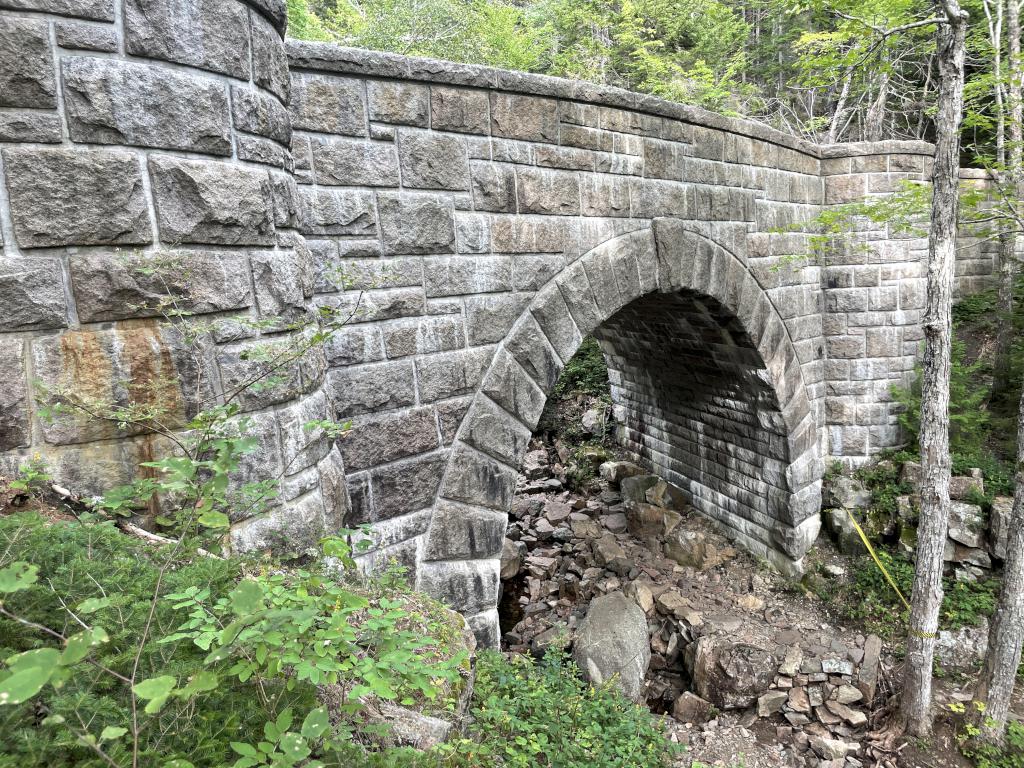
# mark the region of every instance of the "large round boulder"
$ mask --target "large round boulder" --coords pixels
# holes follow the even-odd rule
[[[622,693],[635,702],[642,701],[644,680],[650,660],[649,636],[646,615],[640,607],[621,592],[617,591],[595,598],[590,604],[586,617],[580,626],[574,646],[573,657],[586,679],[597,686],[614,678]]]

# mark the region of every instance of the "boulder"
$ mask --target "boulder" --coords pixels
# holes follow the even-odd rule
[[[872,495],[859,480],[843,475],[837,475],[829,480],[827,484],[825,501],[828,506],[838,507],[846,509],[864,509],[870,506],[872,502]]]
[[[501,580],[508,580],[516,577],[521,571],[526,551],[526,546],[522,542],[518,542],[505,538],[503,542],[500,563],[500,576]]]
[[[659,478],[659,481],[645,491],[645,496],[647,503],[667,509],[680,510],[684,508],[686,502],[685,497],[681,489]]]
[[[600,465],[599,470],[599,476],[613,485],[619,485],[623,479],[644,474],[645,470],[634,463],[626,461],[607,461]]]
[[[687,530],[677,527],[666,536],[664,547],[664,553],[666,557],[685,567],[692,567],[700,571],[714,567],[734,557],[736,552],[732,547],[719,545],[724,541],[717,537],[713,537],[698,531]]]
[[[682,723],[689,723],[695,725],[702,725],[715,717],[717,711],[713,704],[691,692],[685,691],[674,701],[672,709],[672,715],[674,719]]]
[[[722,709],[739,709],[752,706],[769,688],[773,681],[778,662],[772,654],[765,649],[749,644],[729,642],[721,637],[705,635],[688,648],[688,659],[695,692]]]
[[[982,474],[980,469],[970,469],[971,474],[966,476],[951,476],[950,481],[949,490],[950,498],[955,501],[970,501],[984,495],[984,483]]]
[[[993,499],[990,516],[989,537],[992,554],[999,559],[1006,559],[1009,527],[1013,506],[1013,498],[1003,496]]]
[[[949,538],[962,545],[972,549],[982,546],[985,529],[985,520],[982,508],[977,505],[956,501],[952,501],[950,507],[950,513],[948,533]]]
[[[776,712],[780,711],[782,707],[788,700],[788,692],[779,690],[772,690],[760,696],[757,701],[758,717],[768,717]]]
[[[591,435],[601,435],[604,431],[607,422],[605,408],[591,408],[584,412],[581,421],[581,426],[584,431]]]
[[[592,542],[592,551],[598,564],[620,575],[626,575],[632,566],[631,562],[613,534],[607,534]]]
[[[863,543],[850,517],[848,510],[844,508],[831,508],[824,511],[826,527],[841,553],[849,555],[857,555],[867,553]]]
[[[664,482],[656,475],[646,474],[644,475],[636,475],[625,478],[620,481],[620,491],[623,501],[627,506],[632,503],[646,503],[646,491],[660,482]]]
[[[663,536],[673,530],[682,519],[678,512],[659,506],[641,502],[628,504],[625,509],[628,530],[630,534],[639,539],[644,539]]]
[[[650,660],[650,653],[647,620],[643,610],[620,591],[595,598],[589,605],[586,616],[580,626],[573,650],[573,658],[588,681],[598,686],[613,677],[622,693],[634,702],[642,701],[644,680]]]

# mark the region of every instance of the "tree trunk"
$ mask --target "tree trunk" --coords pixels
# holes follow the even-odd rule
[[[889,76],[888,72],[883,72],[880,79],[879,90],[867,113],[866,120],[865,139],[869,141],[878,141],[882,139],[886,105],[888,97]]]
[[[1019,408],[1017,441],[1018,446],[1014,501],[1008,528],[1007,555],[1000,594],[990,630],[988,651],[974,699],[985,704],[984,712],[971,713],[980,729],[979,740],[999,744],[1004,739],[1009,709],[1024,640],[1024,526],[1024,390]]]
[[[959,147],[963,104],[966,16],[954,0],[944,4],[947,21],[938,27],[937,44],[940,79],[936,121],[936,142],[928,255],[927,300],[924,328],[926,345],[922,381],[920,444],[922,469],[921,498],[915,578],[913,589],[900,715],[908,732],[917,737],[927,737],[931,730],[931,691],[933,655],[942,598],[943,554],[948,525],[950,464],[948,407],[952,333],[951,314],[958,212]]]
[[[846,70],[841,89],[828,131],[826,139],[826,143],[832,144],[837,141],[842,120],[846,110],[846,105],[853,76],[853,67]]]
[[[1016,274],[1016,254],[1017,234],[1015,226],[1000,234],[999,243],[997,272],[999,279],[997,306],[998,320],[994,354],[992,399],[994,403],[1002,403],[1010,387],[1011,350],[1013,335],[1012,323],[1013,307],[1013,291]],[[1008,70],[1009,80],[1009,149],[1006,168],[1009,185],[1008,195],[1015,204],[1024,194],[1024,170],[1022,166],[1024,162],[1024,125],[1024,105],[1022,101],[1022,86],[1020,10],[1016,0],[1010,0],[1007,5]]]

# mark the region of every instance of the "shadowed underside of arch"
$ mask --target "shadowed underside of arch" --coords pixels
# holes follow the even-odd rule
[[[465,613],[483,641],[497,641],[498,560],[519,467],[546,401],[564,366],[588,334],[596,334],[609,362],[613,399],[625,408],[624,445],[688,494],[695,508],[744,546],[786,570],[795,570],[817,534],[822,466],[815,423],[799,363],[785,325],[757,280],[737,257],[676,219],[656,219],[651,227],[612,239],[576,260],[540,291],[500,346],[458,434],[436,501],[418,573],[419,585]]]

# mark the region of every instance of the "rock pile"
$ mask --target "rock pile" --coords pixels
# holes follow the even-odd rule
[[[543,446],[535,446],[527,458],[502,556],[504,640],[508,649],[540,655],[553,647],[570,649],[582,672],[596,684],[613,678],[627,695],[671,716],[691,729],[684,737],[698,740],[724,718],[736,717],[747,727],[755,726],[780,745],[789,765],[861,766],[859,738],[865,731],[879,676],[881,643],[876,636],[841,639],[827,624],[810,633],[767,601],[766,576],[689,508],[680,490],[631,462],[614,461],[601,464],[599,490],[588,498],[568,492]]]

